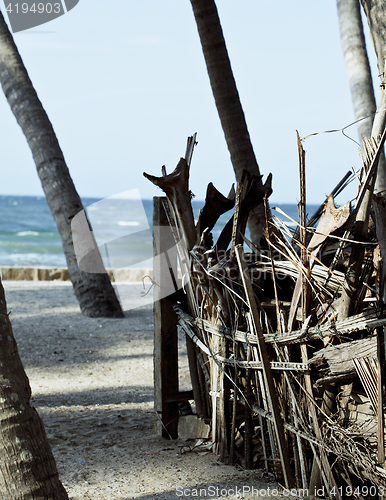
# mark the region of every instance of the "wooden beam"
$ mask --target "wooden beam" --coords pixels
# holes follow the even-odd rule
[[[382,317],[384,313],[382,308],[368,310],[343,320],[337,321],[333,321],[327,324],[314,326],[307,329],[298,330],[289,332],[270,334],[264,334],[266,344],[291,344],[302,343],[312,340],[328,338],[362,330],[369,330],[386,325],[386,318]],[[257,344],[257,337],[254,333],[237,330],[233,330],[220,325],[216,325],[205,319],[194,319],[189,314],[183,313],[184,319],[193,326],[203,329],[210,333],[222,337],[226,337],[230,340],[236,340],[242,342],[247,342],[253,344]]]
[[[172,303],[168,298],[161,296],[166,287],[170,288],[170,282],[174,283],[177,275],[177,259],[176,252],[172,250],[175,246],[173,235],[168,225],[168,221],[162,205],[163,198],[154,196],[153,227],[153,242],[154,258],[154,280],[157,285],[154,289],[154,304],[153,308],[154,318],[154,408],[159,417],[155,423],[155,430],[157,435],[174,439],[178,437],[178,405],[176,401],[170,401],[170,395],[178,393],[178,350],[177,317]]]
[[[174,309],[179,317],[178,322],[179,324],[187,335],[201,351],[211,358],[215,358],[217,362],[247,369],[263,370],[263,361],[250,361],[246,360],[242,361],[232,358],[233,359],[227,358],[217,354],[213,357],[213,349],[212,351],[198,338],[197,334],[193,329],[191,322],[187,321],[184,316],[180,316],[181,308],[175,304]],[[272,370],[301,371],[309,371],[309,363],[285,362],[275,362],[271,361],[270,364]]]

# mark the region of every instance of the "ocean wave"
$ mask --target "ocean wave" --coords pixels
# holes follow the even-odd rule
[[[66,259],[65,259],[64,255],[59,255],[44,253],[20,253],[6,254],[0,253],[0,266],[44,266],[63,267],[67,267]]]
[[[65,267],[66,263],[61,240],[51,214],[44,197],[28,197],[0,195],[0,265],[35,266],[43,265]],[[152,236],[150,230],[152,226],[153,200],[107,200],[102,203],[97,198],[83,199],[91,224],[94,228],[94,235],[101,249],[102,257],[108,266],[104,244],[106,241],[110,262],[116,267],[143,267],[146,259],[152,256]],[[232,213],[227,213],[222,215],[212,232],[215,242]],[[279,204],[282,210],[296,220],[298,218],[296,205]],[[192,200],[194,218],[198,219],[199,211],[204,205],[204,201]],[[295,226],[294,222],[276,213],[292,231]],[[310,214],[318,207],[307,206]]]
[[[22,236],[20,237],[29,236],[39,236],[39,232],[35,231],[21,231],[17,233],[17,236]]]
[[[120,226],[139,226],[140,224],[140,222],[136,221],[119,221],[118,224]]]

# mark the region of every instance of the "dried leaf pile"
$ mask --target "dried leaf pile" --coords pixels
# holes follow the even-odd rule
[[[308,488],[311,492],[323,487],[324,495],[339,498],[347,496],[347,488],[361,487],[359,495],[365,496],[363,487],[374,487],[373,497],[386,482],[384,447],[384,337],[383,274],[372,195],[377,163],[386,135],[366,142],[362,172],[346,175],[314,216],[306,221],[305,154],[298,136],[300,179],[299,220],[287,225],[284,212],[279,219],[267,203],[272,192],[270,175],[265,183],[245,173],[235,189],[226,198],[209,183],[205,204],[195,225],[188,183],[190,163],[195,137],[189,138],[186,156],[169,176],[164,168],[161,177],[146,176],[166,193],[164,208],[175,238],[182,275],[183,294],[174,297],[180,325],[186,334],[192,382],[197,415],[211,422],[212,440],[222,461],[240,464],[247,468],[264,467],[270,470],[288,487]],[[250,242],[244,235],[249,214],[257,206],[265,217],[266,225],[261,241]],[[354,178],[358,185],[356,201],[335,208],[334,197]],[[233,213],[217,241],[213,243],[212,230],[220,216],[231,209]]]

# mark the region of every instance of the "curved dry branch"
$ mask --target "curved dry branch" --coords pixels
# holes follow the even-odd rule
[[[178,164],[173,172],[167,175],[160,177],[153,176],[143,172],[143,175],[154,184],[162,189],[167,196],[172,206],[181,231],[182,230],[184,239],[188,250],[192,249],[196,241],[196,237],[194,219],[191,203],[191,199],[189,189],[189,167],[185,159],[181,158]]]
[[[261,184],[260,177],[252,177],[246,181],[246,186],[244,199],[242,201],[240,206],[239,223],[239,233],[236,239],[236,244],[242,244],[242,235],[244,234],[248,217],[250,212],[263,202],[265,196],[268,198],[272,193],[272,174],[269,174],[264,185]],[[231,241],[234,216],[233,215],[224,228],[219,237],[215,247],[216,251],[222,251],[227,249]]]
[[[235,200],[225,196],[215,188],[213,184],[209,182],[207,189],[205,204],[200,214],[196,228],[198,236],[201,236],[204,230],[211,231],[219,218],[223,214],[230,210],[234,207]]]

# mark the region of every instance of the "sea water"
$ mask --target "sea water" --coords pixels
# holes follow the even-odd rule
[[[66,262],[57,228],[44,197],[0,195],[0,266],[45,266],[66,267]],[[152,245],[151,235],[153,204],[153,200],[128,200],[85,198],[82,201],[92,225],[94,233],[106,267],[151,267]],[[226,223],[232,215],[232,210],[221,217],[212,233],[215,242]],[[298,210],[296,205],[276,204],[271,201],[271,206],[278,206],[293,219],[298,220]],[[205,202],[193,199],[192,203],[195,220]],[[294,222],[277,213],[290,227],[295,227]],[[316,209],[317,205],[308,205],[307,211],[311,216]]]

